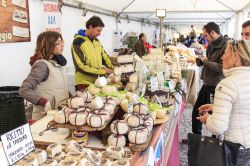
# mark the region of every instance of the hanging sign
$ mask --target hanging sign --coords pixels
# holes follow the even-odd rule
[[[1,138],[4,149],[5,154],[9,164],[11,165],[18,161],[35,149],[34,143],[32,137],[30,129],[29,124],[24,124],[26,125],[21,126],[6,133],[2,135],[1,134]]]
[[[44,30],[47,31],[52,31],[61,32],[61,13],[59,9],[59,4],[58,2],[48,1],[43,1],[43,4],[44,18],[45,16],[44,21],[45,21],[44,26],[45,24]]]

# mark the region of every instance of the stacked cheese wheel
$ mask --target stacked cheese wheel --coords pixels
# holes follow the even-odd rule
[[[125,134],[127,134],[129,130],[129,127],[126,121],[122,120],[116,120],[112,122],[110,127],[113,134],[110,135],[108,139],[108,145],[111,146],[124,147],[126,144],[126,139],[124,135]]]

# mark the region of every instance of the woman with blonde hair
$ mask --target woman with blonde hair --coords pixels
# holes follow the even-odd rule
[[[235,143],[239,143],[245,147],[246,150],[240,149],[239,154],[237,165],[241,166],[245,166],[250,165],[250,41],[244,40],[238,40],[229,42],[224,54],[222,58],[223,60],[223,72],[226,78],[219,82],[216,88],[213,107],[211,107],[213,112],[212,115],[208,114],[201,116],[196,118],[205,123],[209,131],[216,135],[225,135],[225,140],[230,141]],[[200,113],[206,111],[206,109],[200,109]]]
[[[39,34],[36,45],[35,54],[31,59],[30,64],[32,65],[32,69],[26,79],[24,80],[22,85],[19,90],[19,94],[25,99],[30,102],[34,105],[33,109],[32,118],[34,120],[38,120],[45,116],[45,113],[49,110],[56,109],[61,101],[69,97],[66,77],[63,68],[67,63],[66,59],[62,55],[64,44],[63,39],[60,33],[50,31],[46,31]]]

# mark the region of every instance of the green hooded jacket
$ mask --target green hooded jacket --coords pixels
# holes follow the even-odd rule
[[[83,84],[89,85],[95,82],[95,80],[99,77],[97,76],[102,76],[106,74],[106,72],[104,68],[103,67],[105,66],[112,69],[113,67],[109,57],[102,46],[99,40],[98,39],[90,40],[88,36],[75,35],[71,48],[71,49],[73,60],[74,65],[76,70],[75,75],[75,83],[76,85]]]

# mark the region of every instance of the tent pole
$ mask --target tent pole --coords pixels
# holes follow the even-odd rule
[[[160,17],[160,37],[159,48],[162,48],[162,36],[163,22],[163,17]]]

